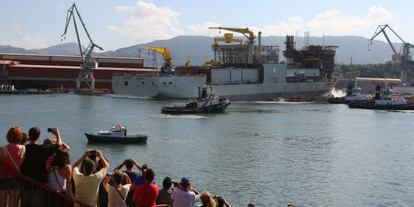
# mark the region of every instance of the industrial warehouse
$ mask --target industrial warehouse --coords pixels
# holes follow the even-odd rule
[[[44,90],[49,89],[72,89],[76,88],[76,81],[81,69],[82,59],[78,56],[62,56],[40,55],[12,54],[0,54],[0,85],[14,85],[15,88],[22,90],[31,88]],[[94,69],[93,74],[96,80],[96,89],[106,89],[111,90],[111,79],[114,74],[136,74],[149,73],[155,71],[151,68],[144,68],[144,60],[140,58],[126,58],[104,57],[94,57],[93,60],[97,63],[98,67]]]

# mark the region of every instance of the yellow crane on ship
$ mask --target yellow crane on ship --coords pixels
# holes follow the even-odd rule
[[[160,47],[150,46],[152,47],[147,47],[144,49],[156,52],[162,55],[164,60],[164,64],[161,69],[162,72],[166,72],[167,70],[171,69],[171,62],[172,58],[171,53],[169,49],[165,47]]]
[[[247,63],[252,64],[254,61],[254,42],[255,36],[253,32],[248,28],[225,27],[224,27],[209,27],[209,29],[218,29],[219,31],[224,30],[239,33],[245,36],[248,40],[248,53],[247,55],[248,59]],[[233,39],[233,35],[230,33],[226,33],[223,38],[215,38],[215,42],[213,46],[213,48],[217,48],[218,46],[218,41],[220,41],[225,40],[223,41],[227,43],[236,42],[240,42],[241,45],[243,43],[239,41],[241,40],[239,39]]]
[[[253,42],[255,38],[254,33],[248,28],[242,28],[226,27],[209,27],[209,29],[218,29],[219,31],[224,30],[225,30],[242,34],[243,35],[247,38],[248,38],[249,41]]]

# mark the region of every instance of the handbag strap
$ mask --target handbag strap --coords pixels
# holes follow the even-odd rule
[[[113,186],[113,187],[119,195],[124,203],[125,203],[125,199],[121,192],[115,187],[117,186]]]
[[[60,188],[62,193],[64,193],[65,192],[58,179],[55,171],[57,170],[53,169],[53,171],[55,179],[57,182]]]
[[[16,170],[20,172],[20,169],[11,155],[6,145],[4,148],[7,154],[10,158],[10,159],[12,162]]]

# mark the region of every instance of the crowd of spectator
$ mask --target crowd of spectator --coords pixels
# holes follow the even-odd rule
[[[108,172],[110,166],[108,161],[100,150],[86,150],[80,158],[71,165],[68,151],[70,147],[62,141],[58,128],[49,128],[48,131],[53,134],[55,138],[46,138],[42,145],[38,143],[42,131],[37,127],[30,128],[27,135],[18,127],[13,127],[8,130],[6,137],[9,144],[0,148],[0,207],[7,206],[11,207],[18,206],[45,206],[45,191],[42,185],[47,186],[57,192],[88,206],[124,207],[128,206],[147,207],[157,206],[162,207],[194,207],[198,203],[203,207],[230,207],[229,203],[221,196],[213,196],[207,191],[200,193],[194,189],[189,179],[185,177],[181,178],[180,182],[175,181],[169,177],[164,177],[161,190],[154,181],[156,175],[153,169],[146,164],[142,165],[132,159],[127,159],[114,168],[113,172]],[[36,187],[22,188],[16,173],[29,177],[41,184]],[[255,205],[249,202],[249,206]]]

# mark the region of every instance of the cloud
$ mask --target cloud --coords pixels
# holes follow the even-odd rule
[[[33,36],[25,34],[24,28],[22,25],[13,23],[5,27],[5,31],[9,31],[7,32],[1,32],[0,35],[0,44],[3,45],[10,45],[16,47],[28,48],[33,49],[37,49],[44,48],[50,45],[51,42],[40,36]]]
[[[205,22],[207,23],[199,24],[187,25],[185,28],[185,30],[189,33],[193,35],[205,35],[212,36],[217,35],[217,31],[215,30],[209,29],[209,27],[211,27],[224,26],[219,23],[209,22]]]
[[[274,35],[283,35],[295,33],[301,30],[304,31],[308,30],[312,32],[312,34],[320,35],[324,34],[333,35],[356,34],[367,33],[369,28],[369,33],[378,25],[388,21],[394,17],[392,13],[382,7],[374,7],[369,8],[366,15],[360,16],[353,16],[344,14],[337,9],[328,10],[316,15],[310,20],[306,21],[301,17],[292,17],[285,21],[281,21],[274,25],[267,25],[261,28],[264,33]]]
[[[179,18],[179,13],[173,10],[168,7],[160,7],[154,4],[143,1],[137,1],[136,6],[118,6],[115,8],[117,12],[128,12],[128,18],[121,26],[109,25],[108,28],[109,30],[129,39],[132,41],[140,42],[158,39],[163,39],[172,37],[177,35],[182,32],[179,28]]]
[[[142,42],[170,38],[181,34],[215,36],[218,32],[207,28],[210,26],[222,26],[222,24],[217,22],[209,22],[187,25],[182,25],[179,20],[180,14],[168,7],[157,6],[157,5],[140,0],[133,6],[118,6],[114,9],[118,12],[126,14],[128,18],[119,26],[111,25],[107,26],[109,30],[118,34],[133,42]],[[264,35],[278,35],[283,36],[289,34],[295,34],[299,32],[310,31],[312,35],[369,35],[378,24],[382,24],[391,20],[394,16],[391,12],[382,7],[372,6],[362,15],[349,15],[336,9],[327,10],[315,15],[311,19],[306,19],[300,16],[294,16],[276,23],[259,27],[249,27],[253,32],[262,31]]]

